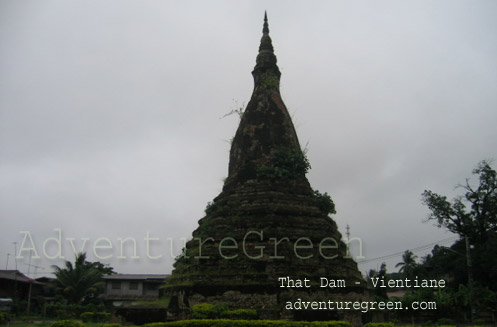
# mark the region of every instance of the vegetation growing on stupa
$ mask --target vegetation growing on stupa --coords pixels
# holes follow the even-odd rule
[[[280,148],[272,153],[267,162],[260,164],[256,167],[257,177],[261,179],[289,181],[305,175],[311,167],[310,163],[304,151],[292,148]]]
[[[267,90],[272,89],[278,89],[279,87],[279,78],[272,73],[268,72],[265,72],[261,74],[260,83],[260,87]]]
[[[325,215],[336,214],[335,205],[331,198],[325,191],[324,195],[317,190],[315,190],[313,194],[315,202],[318,207]]]

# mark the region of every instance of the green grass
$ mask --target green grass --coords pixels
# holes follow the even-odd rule
[[[155,308],[167,308],[169,305],[170,298],[162,298],[154,301],[137,301],[132,304],[132,307],[136,307]]]
[[[10,322],[9,327],[49,327],[55,320],[44,320],[32,319],[34,320],[20,321],[15,320]]]

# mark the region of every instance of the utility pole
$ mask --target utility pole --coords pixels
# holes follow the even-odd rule
[[[38,267],[39,268],[43,269],[45,268],[36,265],[32,265],[31,263],[28,263],[28,277],[30,278],[30,282],[28,294],[27,312],[29,315],[30,311],[31,302],[32,286],[35,281]],[[31,267],[35,268],[34,273],[34,278],[31,278],[29,272]],[[29,262],[31,262],[31,260],[29,260]],[[29,258],[31,259],[31,257]]]
[[[473,300],[473,279],[472,270],[471,251],[471,246],[469,241],[469,237],[465,236],[465,241],[466,253],[465,255],[459,252],[452,250],[451,248],[445,247],[445,249],[449,251],[457,254],[466,257],[466,262],[468,274],[468,282],[470,315],[470,321],[472,324],[474,320],[475,310],[475,309],[473,305],[474,301]]]
[[[10,255],[10,253],[7,253],[6,267],[5,270],[8,270],[8,263]]]
[[[17,300],[18,296],[17,283],[18,274],[17,267],[17,242],[13,242],[15,249],[14,253],[15,267],[15,272],[14,289],[14,302],[17,306]]]
[[[13,242],[15,249],[14,253],[15,269],[17,272],[17,242]]]
[[[347,251],[346,256],[349,257],[350,257],[350,248],[349,250],[350,242],[350,227],[347,223],[346,227],[347,243],[347,248],[346,246]]]
[[[30,312],[31,301],[32,287],[34,280],[30,278],[29,279],[29,284],[28,299],[26,313],[29,314]]]
[[[471,252],[471,248],[468,236],[465,236],[466,254],[468,274],[468,283],[469,295],[470,317],[470,321],[472,324],[474,320],[475,310],[475,309],[473,305],[473,280],[472,271]]]
[[[29,255],[30,253],[28,264],[28,270],[27,274],[28,276],[30,275],[31,259],[32,255],[31,251],[30,251]]]

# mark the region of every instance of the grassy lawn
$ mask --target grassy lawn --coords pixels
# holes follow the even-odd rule
[[[49,327],[52,323],[54,321],[47,321],[49,320],[44,321],[40,320],[18,321],[17,321],[15,320],[10,322],[9,327]],[[6,326],[8,325],[3,325]]]

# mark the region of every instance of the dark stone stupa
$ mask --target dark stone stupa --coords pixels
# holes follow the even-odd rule
[[[345,312],[329,310],[285,310],[286,301],[320,301],[359,300],[364,294],[364,282],[355,262],[346,255],[346,249],[336,224],[328,215],[334,212],[334,206],[330,198],[313,191],[305,175],[309,168],[309,164],[300,146],[291,118],[279,92],[280,73],[269,33],[268,23],[265,15],[263,33],[255,67],[252,73],[255,81],[252,96],[244,112],[231,146],[229,172],[221,193],[207,207],[205,217],[199,220],[199,226],[193,233],[193,239],[187,242],[184,255],[176,259],[175,267],[165,286],[166,296],[170,297],[170,310],[176,314],[187,314],[190,305],[201,303],[227,303],[232,308],[256,308],[261,318],[272,318],[316,320],[346,319],[360,325],[360,313],[349,310]],[[281,287],[280,276],[310,281],[311,287],[306,288]],[[321,276],[333,280],[344,280],[346,288],[321,288],[319,284]]]

